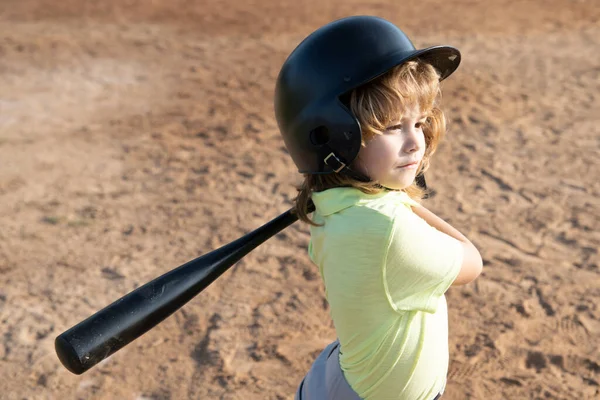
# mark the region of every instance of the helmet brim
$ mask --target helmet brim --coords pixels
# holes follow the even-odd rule
[[[377,65],[374,65],[372,70],[365,73],[365,78],[357,83],[352,90],[369,82],[383,75],[393,68],[409,61],[419,59],[433,66],[440,75],[440,81],[444,80],[452,74],[459,66],[461,59],[461,54],[459,50],[451,46],[442,46],[434,46],[419,50],[405,51],[400,51],[389,55],[383,59],[378,60]]]
[[[459,50],[450,46],[434,46],[428,48],[416,51],[410,59],[418,58],[432,65],[437,70],[440,75],[440,81],[445,79],[451,75],[459,66],[461,59],[461,55]],[[402,62],[410,61],[408,59]]]

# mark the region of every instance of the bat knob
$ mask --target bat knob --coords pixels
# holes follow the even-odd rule
[[[81,374],[87,370],[82,364],[78,354],[72,344],[61,335],[55,338],[55,350],[58,357],[63,366],[73,373],[77,375]]]

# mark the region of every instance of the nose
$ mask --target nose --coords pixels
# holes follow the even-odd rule
[[[401,150],[405,153],[411,153],[419,151],[421,145],[419,139],[419,135],[423,135],[417,128],[411,127],[406,133],[405,139]]]

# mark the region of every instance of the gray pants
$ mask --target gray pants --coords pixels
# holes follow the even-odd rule
[[[309,371],[301,382],[296,392],[294,400],[362,400],[350,386],[344,376],[339,363],[339,340],[336,340],[325,348],[319,355],[312,365]],[[440,399],[441,394],[438,394],[434,400]]]
[[[330,344],[321,352],[300,384],[295,396],[295,400],[362,400],[352,389],[346,380],[341,369],[339,362],[339,341],[337,340]]]

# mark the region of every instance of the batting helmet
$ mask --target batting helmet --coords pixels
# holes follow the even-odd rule
[[[404,32],[387,20],[371,16],[352,16],[329,23],[312,33],[297,46],[284,63],[277,79],[275,93],[275,114],[285,145],[300,173],[321,174],[342,173],[363,181],[369,181],[367,177],[347,167],[356,157],[360,149],[362,135],[359,122],[343,99],[350,91],[374,79],[400,64],[418,58],[432,65],[439,72],[441,81],[455,71],[460,62],[460,52],[455,48],[448,46],[435,46],[420,50],[416,49]]]

